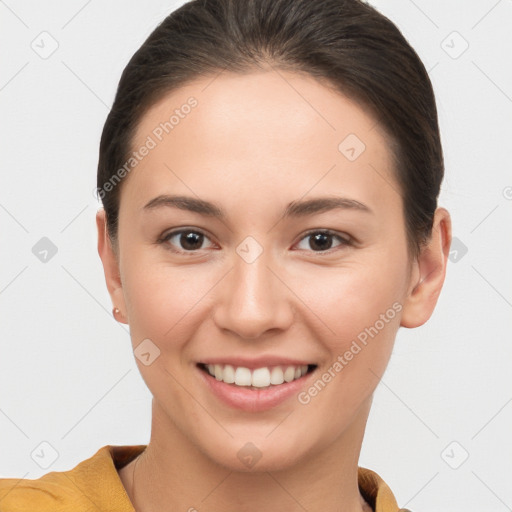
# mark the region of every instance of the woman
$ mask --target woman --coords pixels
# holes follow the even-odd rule
[[[37,480],[0,480],[0,510],[98,510],[135,511],[326,510],[394,512],[399,509],[392,492],[378,474],[357,464],[374,391],[388,363],[398,328],[422,326],[431,316],[443,285],[451,236],[450,213],[436,205],[444,168],[433,89],[422,62],[394,25],[374,9],[358,0],[195,0],[176,10],[156,28],[125,68],[101,139],[97,186],[104,208],[97,213],[98,247],[116,320],[129,325],[136,362],[153,397],[151,438],[148,445],[104,447],[69,472],[51,472]]]

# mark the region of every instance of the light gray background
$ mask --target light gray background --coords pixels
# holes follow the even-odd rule
[[[96,246],[95,213],[100,206],[93,194],[100,134],[121,73],[128,60],[157,24],[182,1],[19,1],[0,1],[0,126],[1,160],[0,214],[2,258],[0,268],[0,477],[36,478],[48,472],[70,469],[106,444],[145,444],[149,441],[151,397],[135,364],[127,327],[114,321]],[[416,511],[512,511],[512,440],[512,283],[511,260],[512,181],[511,164],[512,126],[512,0],[481,0],[477,1],[375,0],[371,3],[396,23],[419,54],[431,76],[437,98],[446,165],[440,203],[451,211],[455,241],[445,284],[436,311],[427,324],[415,330],[400,329],[390,365],[377,390],[359,464],[377,471],[388,482],[400,505]],[[42,237],[49,237],[59,251],[44,264],[31,250]],[[58,43],[54,54],[45,55]]]

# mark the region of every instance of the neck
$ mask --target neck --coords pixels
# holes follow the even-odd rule
[[[243,472],[218,464],[204,453],[184,435],[153,399],[153,418],[150,442],[144,452],[134,461],[120,471],[122,481],[137,512],[144,512],[180,510],[189,511],[207,509],[212,512],[250,512],[286,510],[292,512],[311,511],[364,512],[372,510],[359,493],[357,477],[359,456],[370,405],[366,403],[350,426],[329,446],[318,445],[313,453],[289,467],[258,471]]]

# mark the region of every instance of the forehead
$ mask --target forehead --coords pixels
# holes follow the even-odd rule
[[[158,195],[167,186],[201,196],[215,190],[216,194],[236,188],[241,193],[249,188],[253,195],[264,194],[268,201],[289,194],[293,200],[313,190],[334,193],[338,190],[366,202],[401,202],[394,176],[392,156],[387,136],[368,110],[308,75],[275,70],[243,74],[223,73],[202,78],[171,92],[150,108],[141,120],[131,147],[135,152],[144,146],[151,146],[129,177],[129,196],[140,203],[151,195]]]

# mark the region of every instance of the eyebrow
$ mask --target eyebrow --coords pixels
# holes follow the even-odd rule
[[[366,205],[356,200],[342,197],[321,197],[312,199],[292,201],[286,207],[282,218],[308,216],[336,209],[355,210],[368,213],[375,213]],[[143,208],[144,212],[166,207],[176,208],[197,213],[222,220],[226,220],[226,214],[219,206],[211,202],[196,198],[187,196],[167,195],[159,195],[148,202]]]

